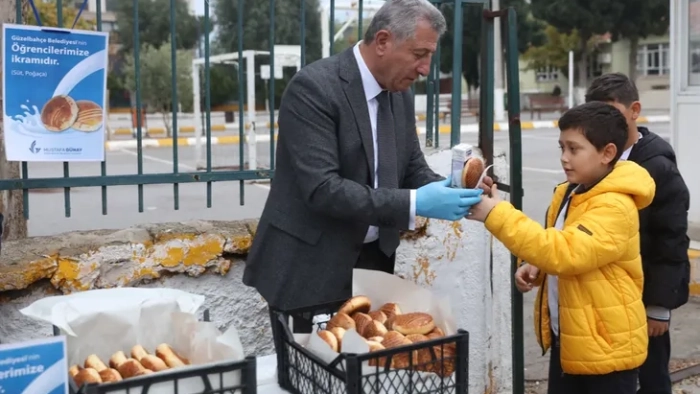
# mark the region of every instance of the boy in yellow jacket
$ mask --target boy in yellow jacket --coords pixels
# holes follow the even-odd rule
[[[645,308],[642,301],[643,273],[640,255],[639,210],[649,205],[655,195],[655,183],[646,170],[632,162],[619,160],[628,137],[628,128],[625,118],[615,107],[599,102],[590,102],[569,110],[559,119],[561,163],[568,181],[557,186],[548,210],[545,228],[505,201],[501,201],[496,187],[492,188],[491,196],[482,195],[482,201],[471,209],[467,218],[484,222],[487,229],[515,255],[526,262],[520,269],[531,275],[530,284],[540,287],[535,304],[535,332],[544,354],[551,347],[548,394],[635,394],[637,387],[637,370],[646,358],[648,341]]]

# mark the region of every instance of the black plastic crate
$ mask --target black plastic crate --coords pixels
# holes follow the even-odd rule
[[[296,394],[466,394],[468,390],[468,371],[469,333],[460,329],[457,334],[400,347],[388,349],[365,354],[354,354],[342,353],[329,364],[295,341],[288,322],[301,322],[312,325],[316,331],[324,329],[326,321],[313,323],[314,316],[334,314],[345,300],[314,307],[301,308],[292,311],[276,312],[277,340],[283,342],[277,347],[283,350],[278,355],[278,381],[282,388]],[[450,349],[452,355],[441,358],[437,356]],[[391,363],[403,364],[401,369],[390,368]],[[371,366],[363,370],[362,365],[368,361]],[[426,372],[430,370],[436,371],[440,374]]]
[[[123,380],[119,382],[98,384],[86,384],[78,388],[73,380],[69,378],[69,394],[208,394],[257,394],[256,357],[248,356],[243,361],[219,362],[214,365],[205,364],[199,367],[189,366],[184,369],[180,368]],[[208,308],[203,315],[203,321],[211,321]],[[239,377],[237,385],[229,382],[232,376]],[[60,335],[60,330],[53,326],[54,335]],[[187,385],[187,391],[182,385]],[[197,389],[191,390],[194,385]]]

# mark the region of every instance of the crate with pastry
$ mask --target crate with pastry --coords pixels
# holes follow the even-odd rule
[[[418,311],[400,302],[373,303],[369,296],[357,295],[348,300],[302,309],[279,315],[279,329],[283,334],[283,352],[278,372],[281,387],[293,393],[302,394],[312,392],[334,394],[338,393],[359,394],[422,394],[467,393],[468,341],[468,332],[461,330],[454,331],[427,311]],[[288,323],[324,314],[333,316],[314,323],[315,330],[306,337],[291,332]]]
[[[192,393],[215,394],[224,392],[234,394],[252,394],[256,385],[255,357],[248,357],[242,361],[233,361],[193,367],[190,360],[174,351],[168,343],[162,343],[156,347],[152,353],[140,345],[134,345],[128,353],[118,350],[109,359],[104,361],[95,354],[89,355],[82,364],[74,364],[69,368],[70,390],[72,394],[116,394],[127,393],[133,389],[142,394],[179,393]],[[245,376],[235,383],[231,378],[230,372],[241,372]]]
[[[20,312],[26,316],[51,324],[54,329],[54,335],[66,337],[66,350],[70,394],[221,394],[253,394],[257,391],[256,359],[245,355],[237,330],[232,326],[222,333],[211,320],[208,308],[202,312],[205,297],[176,289],[160,288],[110,288],[39,299]]]

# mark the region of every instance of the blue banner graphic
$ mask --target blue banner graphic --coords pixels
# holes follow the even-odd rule
[[[65,336],[57,336],[44,339],[14,344],[0,344],[0,394],[68,394],[68,369],[66,355],[66,345]]]
[[[103,32],[84,31],[9,24],[3,24],[3,97],[4,129],[7,159],[12,161],[104,161],[107,92],[108,34]]]

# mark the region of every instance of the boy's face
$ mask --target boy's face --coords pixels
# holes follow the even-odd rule
[[[601,179],[607,172],[610,164],[614,159],[618,150],[613,143],[608,144],[600,152],[588,141],[581,130],[575,129],[562,130],[560,134],[559,144],[561,149],[561,161],[562,167],[566,173],[567,181],[573,184],[578,184],[589,185]]]

